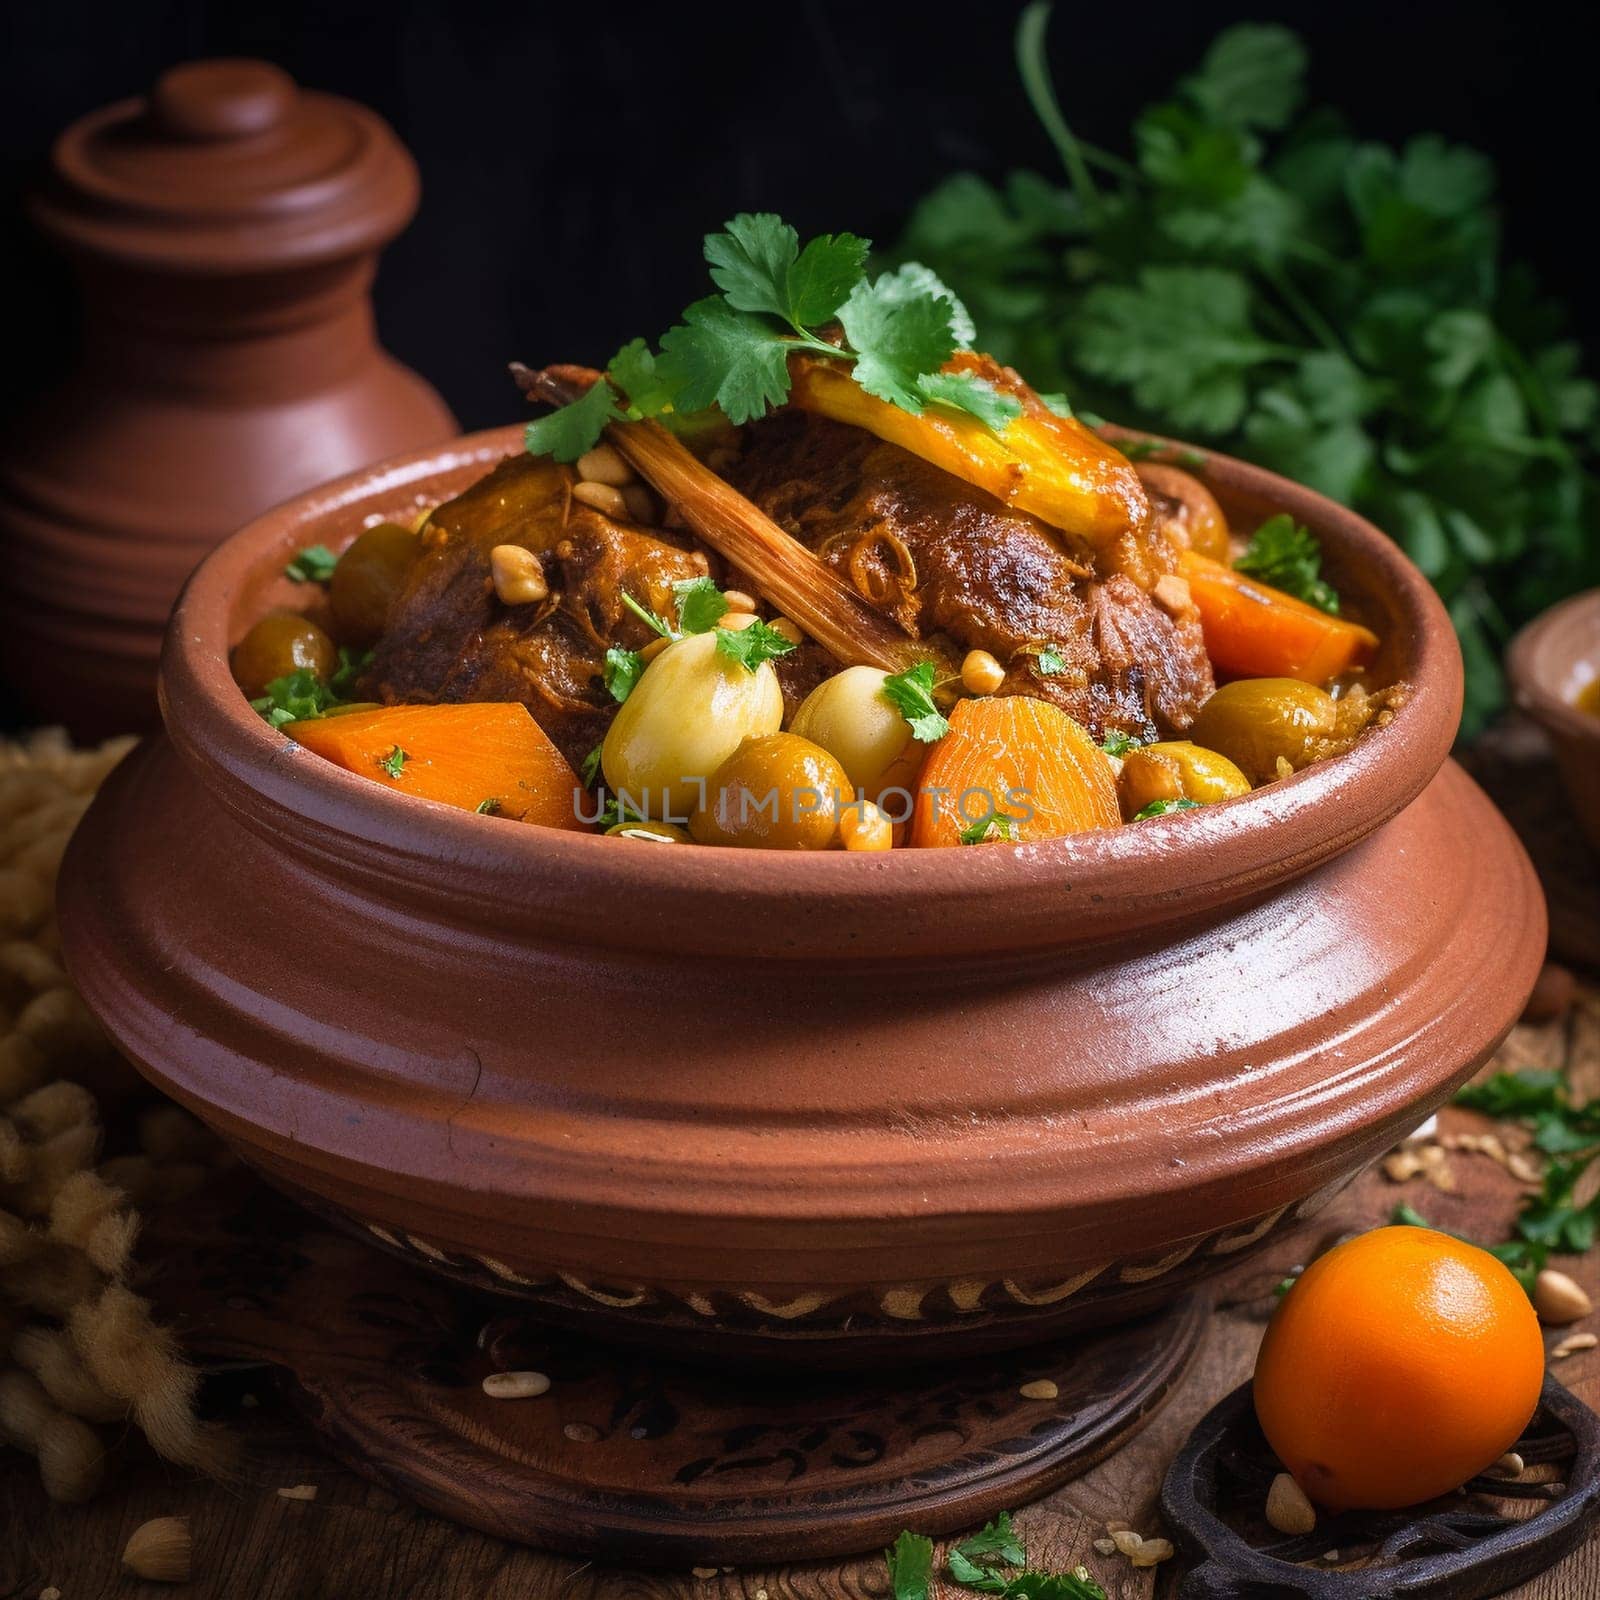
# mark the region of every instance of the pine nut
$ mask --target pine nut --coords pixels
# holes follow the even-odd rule
[[[648,526],[654,526],[659,519],[658,506],[650,491],[640,484],[630,484],[623,487],[621,492],[629,513],[635,522]]]
[[[547,1393],[551,1386],[551,1380],[546,1374],[531,1370],[491,1373],[481,1381],[484,1394],[497,1399],[516,1399],[534,1397]]]
[[[741,612],[755,612],[757,608],[757,602],[753,597],[742,591],[730,589],[724,591],[723,595],[730,611]]]
[[[845,809],[840,820],[840,835],[846,851],[871,852],[889,850],[892,845],[893,828],[888,819],[878,806],[868,800]]]
[[[318,1490],[316,1485],[308,1484],[279,1487],[275,1493],[282,1498],[300,1501],[314,1501],[317,1497]]]
[[[627,519],[628,507],[620,490],[613,486],[598,482],[583,481],[575,484],[572,491],[574,499],[614,519]]]
[[[1174,1548],[1170,1541],[1164,1538],[1143,1539],[1137,1549],[1129,1556],[1130,1564],[1135,1568],[1150,1568],[1174,1556]]]
[[[963,660],[960,671],[961,682],[970,694],[981,696],[993,694],[1005,679],[1005,670],[990,652],[982,650],[972,650],[967,653]]]
[[[1498,1478],[1513,1480],[1520,1478],[1525,1470],[1525,1462],[1522,1456],[1513,1450],[1501,1456],[1488,1470],[1489,1474]]]
[[[1130,1529],[1117,1529],[1110,1534],[1115,1547],[1121,1554],[1131,1559],[1144,1543],[1142,1536]]]
[[[576,468],[580,480],[620,488],[632,482],[634,475],[629,465],[617,450],[609,444],[601,443],[577,459]]]
[[[1536,1277],[1532,1300],[1540,1319],[1550,1325],[1559,1326],[1569,1324],[1589,1315],[1593,1309],[1591,1298],[1583,1288],[1567,1275],[1554,1269],[1547,1268],[1540,1271]]]
[[[539,560],[531,551],[517,545],[498,545],[490,551],[490,561],[492,580],[498,598],[507,606],[541,602],[548,597],[549,591]]]
[[[771,629],[782,637],[797,645],[804,641],[805,636],[799,626],[786,616],[779,616],[774,618],[770,624]]]
[[[1593,1333],[1578,1333],[1569,1336],[1559,1342],[1550,1352],[1550,1360],[1563,1360],[1579,1352],[1595,1348],[1600,1341]]]
[[[1312,1532],[1316,1524],[1316,1511],[1295,1479],[1288,1473],[1279,1473],[1273,1479],[1268,1492],[1265,1511],[1266,1519],[1275,1530],[1293,1536],[1303,1536]]]
[[[758,619],[753,612],[737,611],[731,610],[718,619],[717,626],[732,631],[740,631],[753,625]]]
[[[1093,1541],[1093,1547],[1099,1554],[1108,1556],[1116,1553],[1116,1546],[1113,1540],[1109,1538],[1100,1538]]]
[[[1053,1380],[1042,1379],[1031,1381],[1022,1385],[1018,1393],[1024,1398],[1032,1400],[1052,1400],[1058,1398],[1059,1390],[1057,1385]]]

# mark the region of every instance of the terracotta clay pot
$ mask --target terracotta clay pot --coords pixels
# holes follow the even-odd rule
[[[61,915],[69,967],[90,1005],[131,1058],[277,1184],[420,1262],[534,1301],[545,1315],[688,1350],[853,1361],[1020,1343],[1128,1316],[1174,1296],[1307,1215],[1437,1106],[1489,1054],[1519,1013],[1544,953],[1544,904],[1523,851],[1480,791],[1446,756],[1458,719],[1462,667],[1447,619],[1425,580],[1377,530],[1303,488],[1213,455],[1207,478],[1232,508],[1287,509],[1323,539],[1335,576],[1386,638],[1382,669],[1415,685],[1409,704],[1352,752],[1240,800],[1135,826],[1022,847],[809,855],[649,846],[520,826],[407,799],[325,763],[261,722],[229,680],[227,650],[263,608],[297,598],[280,573],[291,552],[456,493],[520,440],[509,428],[359,473],[268,513],[203,563],[175,611],[161,670],[167,735],[147,743],[107,782],[62,870]]]
[[[380,457],[449,438],[457,426],[433,389],[378,348],[369,293],[379,248],[408,223],[419,200],[415,165],[386,124],[360,105],[303,90],[266,62],[212,61],[179,66],[162,77],[148,98],[116,103],[77,122],[56,141],[48,186],[33,201],[34,221],[69,258],[85,291],[84,351],[76,370],[6,440],[0,462],[0,537],[7,580],[0,595],[0,665],[31,716],[91,737],[154,725],[156,667],[166,619],[182,582],[203,555],[247,519],[287,496]]]
[[[1577,706],[1577,696],[1600,677],[1600,588],[1571,597],[1538,616],[1515,637],[1505,659],[1515,704],[1541,724],[1548,734],[1574,810],[1591,844],[1600,851],[1600,717]]]

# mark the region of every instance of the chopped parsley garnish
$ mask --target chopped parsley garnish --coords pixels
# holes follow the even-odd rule
[[[1035,658],[1038,671],[1045,675],[1057,675],[1066,671],[1066,663],[1057,645],[1051,643],[1044,646],[1039,650]]]
[[[640,652],[614,646],[607,649],[602,670],[603,680],[608,691],[619,704],[625,702],[644,670],[645,663]]]
[[[285,575],[297,583],[311,582],[328,583],[340,558],[325,545],[318,544],[301,549],[284,568]]]
[[[497,797],[490,796],[480,801],[474,809],[477,814],[486,815],[496,815],[501,811],[502,801]]]
[[[339,664],[329,680],[329,688],[338,699],[345,700],[355,688],[357,681],[370,667],[373,650],[358,650],[348,646],[340,646],[338,650]]]
[[[1146,820],[1186,810],[1200,808],[1200,803],[1186,797],[1168,799],[1160,799],[1152,801],[1136,813],[1131,820],[1135,822]]]
[[[975,845],[996,840],[1015,842],[1017,835],[1017,819],[1003,812],[992,811],[986,815],[969,824],[958,832],[958,840],[961,845]]]
[[[635,807],[627,804],[614,795],[608,795],[596,820],[596,824],[603,829],[608,829],[622,823],[642,823],[648,821],[647,815]]]
[[[251,707],[275,729],[295,721],[322,716],[325,712],[341,703],[330,687],[308,670],[302,669],[271,681],[265,694],[251,701]]]
[[[614,356],[603,379],[577,400],[528,425],[527,450],[570,462],[593,447],[610,421],[693,414],[715,407],[738,426],[785,402],[790,392],[789,356],[798,352],[850,365],[856,382],[868,393],[915,415],[931,404],[968,413],[998,433],[1021,412],[1021,403],[976,374],[941,371],[956,349],[969,347],[974,334],[971,318],[949,288],[928,269],[912,261],[872,279],[865,270],[870,241],[849,233],[817,236],[801,247],[797,231],[774,213],[740,213],[703,243],[716,293],[690,304],[653,354],[643,340],[633,340]]]
[[[758,620],[743,629],[716,629],[716,652],[739,662],[748,673],[755,673],[762,663],[787,653],[795,648],[795,642],[762,621]]]
[[[392,778],[399,778],[409,754],[397,744],[392,747],[388,755],[378,761],[378,765]]]
[[[598,744],[587,753],[581,768],[581,777],[585,786],[592,786],[600,770],[603,751],[603,745]]]
[[[1140,748],[1143,742],[1130,736],[1121,730],[1111,730],[1100,744],[1100,749],[1110,757],[1121,759],[1134,750]]]
[[[904,671],[887,677],[882,690],[904,717],[915,739],[930,743],[944,736],[949,730],[949,724],[934,702],[935,669],[933,661],[925,660]]]
[[[1321,548],[1315,536],[1286,513],[1279,513],[1260,525],[1252,537],[1246,550],[1235,563],[1235,569],[1331,614],[1338,614],[1340,609],[1339,595],[1321,576]]]

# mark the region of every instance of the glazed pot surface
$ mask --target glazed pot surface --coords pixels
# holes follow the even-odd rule
[[[1239,800],[1134,827],[1031,845],[863,856],[661,849],[525,827],[402,798],[320,761],[257,719],[227,677],[227,646],[283,591],[287,556],[457,491],[518,440],[504,429],[344,480],[260,519],[201,567],[175,614],[162,674],[169,739],[146,747],[106,786],[63,868],[62,921],[74,978],[123,1049],[271,1178],[393,1248],[534,1300],[549,1314],[693,1348],[798,1351],[828,1361],[1018,1342],[1132,1314],[1211,1274],[1318,1205],[1450,1093],[1492,1050],[1518,1013],[1543,956],[1543,906],[1524,855],[1480,791],[1444,760],[1459,709],[1460,665],[1448,624],[1425,582],[1375,530],[1298,487],[1215,457],[1208,476],[1233,508],[1287,509],[1323,537],[1334,572],[1386,638],[1385,672],[1413,684],[1410,702],[1351,753]]]

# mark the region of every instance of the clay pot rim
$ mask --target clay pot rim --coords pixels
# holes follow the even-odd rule
[[[1389,725],[1362,740],[1355,750],[1233,801],[1129,827],[1025,845],[993,843],[971,850],[798,853],[695,847],[707,870],[685,875],[678,850],[556,830],[525,828],[388,791],[317,758],[257,717],[232,680],[227,661],[238,597],[272,565],[332,530],[310,526],[349,510],[352,535],[385,504],[395,509],[423,498],[428,480],[491,462],[522,446],[519,424],[391,458],[286,501],[227,539],[195,569],[174,611],[163,648],[160,705],[180,754],[233,812],[328,874],[369,891],[443,902],[476,927],[542,932],[561,927],[582,941],[648,950],[670,936],[710,951],[793,959],[902,954],[951,945],[950,917],[957,917],[972,953],[1091,945],[1208,913],[1262,894],[1349,848],[1410,802],[1436,773],[1454,740],[1461,705],[1462,664],[1449,619],[1427,580],[1378,528],[1318,494],[1252,465],[1207,451],[1207,477],[1224,497],[1288,511],[1323,539],[1335,565],[1388,613],[1386,649],[1414,692]],[[598,926],[594,908],[626,903],[641,910],[637,927],[612,915]],[[750,919],[755,908],[782,921],[763,927]],[[671,906],[672,935],[656,913]]]
[[[1514,636],[1506,655],[1506,668],[1515,704],[1560,738],[1600,748],[1600,718],[1579,709],[1555,684],[1550,670],[1555,664],[1547,650],[1561,630],[1587,618],[1593,622],[1595,643],[1592,657],[1596,675],[1600,677],[1600,587],[1582,591],[1544,610]],[[1580,657],[1566,656],[1563,663],[1569,668]]]

